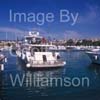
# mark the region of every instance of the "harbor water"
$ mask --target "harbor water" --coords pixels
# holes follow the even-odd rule
[[[33,100],[34,96],[66,96],[68,97],[67,100],[76,100],[75,97],[78,97],[79,100],[82,100],[82,98],[86,98],[83,100],[99,100],[100,96],[100,65],[91,64],[91,61],[84,51],[68,51],[66,52],[61,52],[61,54],[64,60],[66,60],[66,66],[56,69],[41,69],[43,70],[26,69],[26,68],[19,59],[15,56],[12,56],[8,53],[10,52],[4,52],[8,59],[8,61],[5,65],[5,70],[2,72],[0,72],[0,100]],[[50,80],[51,78],[59,79],[55,85],[55,81],[51,81],[53,82],[51,85]],[[41,81],[40,80],[38,85],[38,81],[39,77],[40,79],[44,78],[45,82],[41,85],[40,86]],[[47,83],[47,79],[49,80]],[[31,79],[30,77],[31,75]],[[16,78],[17,76],[17,80]],[[21,84],[20,82],[21,80]]]

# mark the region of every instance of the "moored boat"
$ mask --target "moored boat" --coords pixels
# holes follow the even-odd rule
[[[100,64],[100,49],[94,49],[90,51],[87,51],[86,53],[89,57],[91,59],[92,63]]]
[[[0,54],[0,71],[3,71],[4,69],[4,63],[7,62],[7,58],[2,54]]]
[[[45,38],[41,36],[40,36],[38,32],[30,32],[28,36],[25,36],[25,38],[24,42],[16,52],[17,56],[23,60],[25,62],[26,66],[26,67],[31,68],[29,67],[34,68],[53,68],[57,67],[56,68],[64,66],[66,63],[67,62],[62,60],[59,52],[54,51],[54,52],[49,50],[50,47],[53,47],[53,45],[47,43]]]

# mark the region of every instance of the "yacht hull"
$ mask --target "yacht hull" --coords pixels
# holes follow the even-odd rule
[[[44,68],[57,68],[62,67],[66,64],[63,63],[61,64],[51,64],[53,65],[45,64],[37,65],[33,64],[29,66],[32,68],[41,68],[39,69]]]
[[[62,67],[66,65],[66,62],[62,61],[62,62],[52,64],[44,62],[45,63],[39,64],[34,64],[34,60],[33,63],[29,62],[28,63],[25,59],[24,61],[21,57],[18,57],[18,60],[22,62],[20,63],[24,63],[22,64],[24,65],[28,68],[34,68],[37,69],[35,68],[40,69],[44,68],[42,69],[47,68],[58,68]]]
[[[92,52],[87,52],[86,54],[88,55],[92,62],[92,63],[99,64],[100,64],[100,54],[99,54]]]

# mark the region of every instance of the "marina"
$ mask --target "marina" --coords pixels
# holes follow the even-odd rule
[[[46,39],[42,37],[39,36],[39,32],[29,32],[29,36],[25,36],[25,42],[24,40],[25,44],[24,42],[21,47],[21,44],[17,51],[16,52],[17,56],[22,59],[28,68],[30,67],[37,68],[47,68],[51,67],[49,68],[57,67],[61,67],[65,65],[66,63],[66,62],[61,60],[60,54],[59,52],[55,52],[49,51],[49,47],[53,47],[53,45],[51,45],[47,43],[46,44]]]
[[[16,100],[20,99],[20,95],[21,97],[21,99],[25,99],[25,100],[29,99],[31,100],[35,97],[33,96],[50,96],[61,95],[61,96],[65,95],[70,98],[72,99],[76,96],[80,98],[84,98],[84,96],[88,98],[88,95],[86,94],[93,95],[90,97],[94,99],[99,95],[100,89],[99,91],[100,85],[100,77],[99,79],[100,73],[100,69],[99,65],[93,64],[91,64],[91,60],[90,59],[84,51],[80,51],[76,52],[72,51],[67,51],[65,52],[61,52],[61,54],[64,60],[68,62],[66,64],[65,66],[60,68],[60,69],[42,69],[35,70],[31,69],[27,69],[20,60],[17,59],[17,55],[16,57],[12,57],[9,53],[10,52],[5,52],[5,56],[6,54],[8,57],[8,61],[5,65],[5,69],[0,77],[2,76],[2,78],[0,78],[3,83],[2,82],[1,88],[2,88],[0,92],[1,97],[2,97],[6,100],[8,100],[8,98],[11,100],[15,99]],[[35,80],[36,83],[37,81],[38,83],[38,79],[41,80],[42,78],[49,79],[49,80],[53,78],[60,78],[64,80],[64,78],[66,78],[70,79],[69,81],[70,85],[68,84],[60,86],[59,84],[59,80],[57,83],[59,85],[55,86],[55,82],[51,84],[53,85],[50,88],[50,85],[46,85],[44,82],[43,86],[39,85],[38,85],[35,83],[32,86],[33,82],[31,80]],[[13,83],[17,74],[18,75],[21,81],[24,74],[25,75],[25,79],[23,84],[21,87],[20,84],[17,82],[14,87],[11,80],[11,79],[13,79]],[[74,83],[77,86],[75,87],[73,86],[72,81],[75,82],[73,81],[76,77],[76,81],[80,82],[80,84]],[[87,81],[85,80],[84,86],[83,84],[82,81],[83,78],[90,79]],[[31,75],[33,75],[32,79],[30,80],[30,74]],[[39,81],[39,82],[40,85],[41,81]],[[87,84],[88,84],[90,85],[88,86]],[[91,91],[94,90],[96,91]],[[85,93],[83,92],[86,91]],[[10,77],[12,76],[12,78]],[[90,83],[86,83],[88,82]],[[49,82],[48,84],[50,84]],[[58,91],[59,90],[61,91]],[[95,94],[97,95],[94,95]]]
[[[0,0],[0,100],[34,100],[38,98],[53,96],[53,98],[60,100],[66,99],[67,100],[100,100],[100,27],[99,29],[100,23],[100,0]]]
[[[7,99],[14,100],[22,99],[26,100],[28,99],[32,100],[35,96],[54,96],[58,95],[62,96],[65,95],[69,98],[73,99],[75,97],[83,98],[85,97],[90,98],[88,95],[93,95],[90,97],[96,100],[96,97],[99,97],[100,87],[100,77],[99,79],[100,73],[100,65],[99,50],[100,50],[99,46],[73,46],[57,45],[52,43],[52,41],[47,42],[48,40],[40,35],[38,32],[33,31],[28,33],[28,35],[24,37],[23,41],[12,42],[4,43],[7,45],[3,45],[1,51],[0,62],[3,58],[2,66],[0,66],[0,81],[3,83],[0,83],[1,90],[0,91],[0,96],[5,100],[9,100]],[[6,57],[7,59],[4,58]],[[94,90],[96,91],[91,91]],[[86,91],[85,93],[83,92]]]

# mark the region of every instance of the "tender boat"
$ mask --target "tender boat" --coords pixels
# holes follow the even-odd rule
[[[92,63],[100,64],[100,49],[94,49],[90,51],[87,51],[86,53],[89,57],[91,59]]]
[[[59,52],[54,51],[54,52],[49,50],[50,47],[53,47],[53,45],[48,43],[47,42],[45,38],[39,35],[39,32],[29,32],[29,35],[24,37],[24,43],[21,44],[16,52],[16,53],[19,58],[21,58],[22,62],[23,60],[26,65],[26,67],[31,68],[29,67],[34,68],[55,68],[64,66],[66,63],[65,61],[61,60],[61,57]]]

